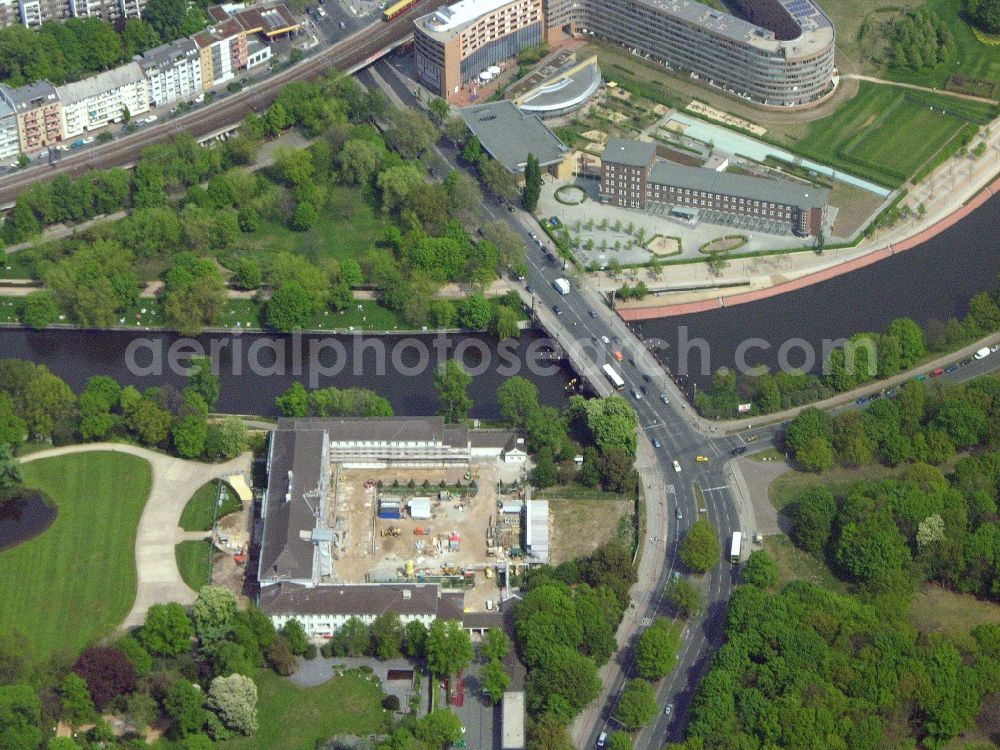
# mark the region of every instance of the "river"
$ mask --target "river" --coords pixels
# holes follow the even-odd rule
[[[685,341],[704,339],[709,356],[702,358],[697,349],[690,349],[687,369],[690,379],[704,387],[717,367],[735,367],[738,348],[744,342],[759,344],[746,352],[745,360],[748,365],[764,364],[773,369],[778,365],[779,349],[786,346],[788,362],[796,367],[809,363],[804,353],[804,346],[816,353],[812,371],[819,370],[824,339],[830,341],[864,331],[884,332],[889,322],[898,317],[910,317],[922,325],[934,318],[944,321],[953,316],[963,318],[970,298],[979,292],[997,290],[1000,265],[1000,246],[995,239],[1000,220],[1000,197],[995,196],[962,221],[918,247],[853,272],[802,289],[755,302],[690,315],[642,321],[633,325],[640,336],[665,340],[664,359],[675,373],[679,371]]]
[[[180,368],[171,367],[171,358],[183,366],[198,346],[207,354],[216,348],[221,386],[219,412],[277,416],[274,400],[297,379],[309,387],[363,387],[387,397],[398,415],[428,415],[440,408],[433,383],[437,361],[459,352],[474,378],[468,392],[473,401],[471,417],[489,419],[498,417],[496,390],[511,375],[520,374],[537,384],[540,403],[561,406],[566,400],[565,386],[573,374],[564,364],[554,364],[545,358],[546,340],[539,332],[528,331],[517,341],[498,346],[497,340],[476,334],[351,336],[309,335],[298,337],[258,333],[206,334],[190,340],[162,332],[0,329],[0,355],[42,363],[79,393],[90,376],[107,375],[140,389],[168,384],[182,388],[186,379]]]

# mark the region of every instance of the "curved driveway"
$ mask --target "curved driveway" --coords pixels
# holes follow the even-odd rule
[[[167,602],[192,603],[197,595],[183,581],[176,565],[175,545],[183,540],[205,538],[208,532],[184,532],[177,525],[187,501],[197,489],[210,480],[241,472],[250,473],[251,453],[245,453],[233,460],[220,464],[207,464],[179,459],[151,450],[126,444],[94,443],[53,448],[33,453],[21,459],[22,463],[70,454],[97,451],[126,453],[147,460],[151,466],[152,478],[150,494],[139,522],[135,545],[137,584],[136,598],[130,611],[122,624],[123,629],[142,625],[151,604]]]

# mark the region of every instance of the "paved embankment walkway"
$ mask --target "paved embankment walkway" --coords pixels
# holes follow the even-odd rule
[[[816,272],[762,289],[688,302],[641,307],[619,308],[618,312],[625,321],[632,321],[690,314],[725,307],[748,303],[775,296],[806,287],[860,269],[891,257],[897,253],[913,249],[956,224],[985,203],[1000,189],[1000,178],[997,178],[965,204],[928,227],[897,242],[892,242],[868,253]]]
[[[176,564],[175,545],[183,540],[208,538],[208,532],[184,532],[178,525],[182,511],[194,492],[208,481],[239,473],[250,474],[252,454],[246,453],[226,463],[207,464],[179,459],[151,450],[126,444],[94,443],[54,448],[33,453],[22,458],[23,463],[71,454],[96,451],[127,453],[145,459],[151,465],[152,479],[150,494],[140,519],[135,545],[137,584],[136,600],[121,626],[125,629],[141,625],[151,604],[167,602],[192,603],[197,595],[183,582]]]

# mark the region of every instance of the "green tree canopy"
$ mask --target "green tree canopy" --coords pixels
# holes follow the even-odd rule
[[[694,572],[703,573],[708,571],[717,566],[721,558],[722,550],[717,531],[713,525],[706,520],[700,519],[692,525],[680,547],[680,558],[683,564]]]

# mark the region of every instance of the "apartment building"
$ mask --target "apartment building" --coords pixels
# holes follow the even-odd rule
[[[46,81],[40,81],[14,89],[6,89],[7,97],[14,109],[17,122],[19,150],[23,153],[30,154],[59,143],[63,138],[63,133],[60,96],[56,88]]]
[[[11,159],[16,159],[20,152],[17,119],[14,102],[10,96],[10,88],[0,84],[0,163],[9,164]]]
[[[415,20],[414,48],[416,73],[419,80],[432,91],[449,100],[453,100],[463,84],[473,80],[489,68],[515,57],[521,50],[541,44],[544,28],[542,0],[461,0]]]
[[[233,18],[229,18],[195,35],[192,39],[199,49],[203,90],[207,90],[235,78],[236,72],[247,68],[249,54],[248,47],[248,35],[241,25]]]
[[[146,0],[0,0],[0,26],[20,24],[30,28],[36,28],[46,21],[58,21],[73,17],[96,17],[111,21],[123,18],[140,17],[146,5]]]
[[[109,124],[124,121],[127,111],[129,116],[136,116],[149,111],[149,98],[146,80],[139,65],[133,62],[77,82],[57,88],[62,104],[61,114],[63,139],[71,139],[88,131],[103,128]]]
[[[819,235],[826,215],[827,189],[800,183],[692,167],[656,160],[655,144],[614,138],[609,141],[602,156],[600,196],[604,202],[621,207],[643,209],[652,204],[673,206],[690,215],[702,209],[768,220],[786,224],[799,236]]]
[[[177,101],[193,98],[202,92],[203,80],[201,66],[201,56],[197,46],[192,40],[185,38],[147,51],[142,55],[134,58],[147,82],[148,97],[150,106],[157,107]]]
[[[813,0],[734,0],[743,18],[717,10],[692,0],[545,0],[546,33],[551,40],[565,33],[593,33],[657,64],[686,73],[704,83],[762,105],[787,107],[811,105],[833,91],[835,33],[833,24]]]

